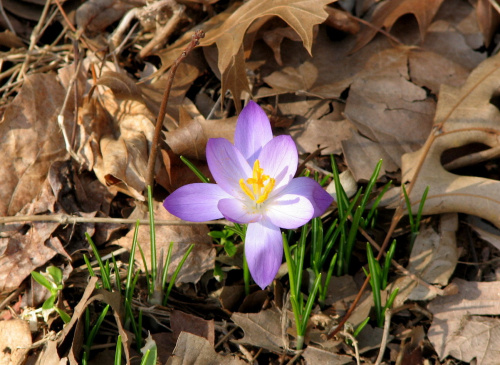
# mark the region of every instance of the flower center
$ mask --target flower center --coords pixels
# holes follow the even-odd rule
[[[252,177],[247,179],[246,182],[243,178],[239,180],[239,183],[241,188],[245,194],[258,204],[264,202],[268,197],[270,193],[273,189],[275,184],[275,179],[263,174],[264,170],[260,167],[260,163],[258,159],[254,163],[253,168]]]

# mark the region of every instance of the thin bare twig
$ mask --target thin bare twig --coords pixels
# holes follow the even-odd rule
[[[346,337],[352,342],[355,352],[356,364],[359,365],[360,365],[360,356],[359,352],[358,343],[356,339],[351,333],[344,331],[340,333],[340,334]]]
[[[192,41],[190,43],[182,53],[176,60],[170,69],[165,90],[156,123],[152,144],[151,152],[149,156],[147,170],[146,182],[145,186],[153,188],[155,167],[157,154],[160,141],[160,136],[170,93],[174,78],[178,67],[191,51],[198,45],[200,40],[206,35],[202,30],[198,30],[192,37]],[[147,196],[147,191],[145,191],[145,196]]]
[[[380,365],[383,359],[388,340],[390,327],[393,312],[389,309],[388,308],[385,312],[385,318],[383,335],[379,352],[378,356],[376,360],[375,365]]]
[[[82,223],[97,223],[120,224],[136,224],[137,219],[116,218],[94,217],[82,217],[72,216],[65,214],[56,214],[54,215],[34,215],[18,216],[0,217],[0,224],[18,223],[27,222],[57,222],[63,225]],[[189,225],[212,224],[231,225],[232,223],[226,220],[221,220],[202,222],[190,222],[179,220],[155,220],[155,225],[171,225],[180,226]],[[142,219],[138,221],[142,225],[149,225],[149,219]]]

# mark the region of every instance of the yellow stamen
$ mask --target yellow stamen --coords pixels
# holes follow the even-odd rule
[[[239,180],[240,187],[242,188],[243,192],[258,204],[264,202],[272,191],[274,187],[275,183],[275,179],[263,174],[264,170],[260,166],[259,160],[256,160],[253,166],[252,177],[247,179],[246,184],[244,179]],[[250,185],[252,189],[248,186]],[[267,184],[265,183],[267,180]]]
[[[255,196],[254,195],[247,185],[246,186],[245,182],[243,178],[239,180],[240,187],[242,188],[243,192],[249,196],[252,200],[255,200]]]

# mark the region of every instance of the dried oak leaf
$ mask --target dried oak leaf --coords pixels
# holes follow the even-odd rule
[[[499,354],[498,349],[500,345],[499,320],[491,318],[477,317],[479,315],[500,315],[500,304],[498,297],[500,282],[471,282],[460,279],[456,279],[452,282],[458,286],[458,294],[436,298],[429,304],[428,308],[434,315],[431,327],[428,332],[428,337],[440,358],[442,359],[449,355],[466,362],[470,362],[475,356],[479,364],[497,364]]]
[[[19,93],[6,109],[0,122],[0,171],[2,171],[2,179],[0,193],[0,216],[12,216],[18,212],[38,194],[52,162],[65,159],[67,155],[60,127],[57,122],[57,116],[61,109],[65,94],[63,87],[59,84],[54,75],[48,74],[34,74],[27,77]]]
[[[20,319],[12,320],[0,321],[0,364],[21,364],[25,363],[30,347],[32,344],[32,337],[28,322]]]
[[[371,20],[372,27],[365,26],[359,34],[356,44],[352,52],[356,52],[370,42],[377,33],[379,28],[384,28],[389,32],[397,20],[404,15],[409,14],[413,14],[418,22],[421,40],[423,40],[427,29],[442,4],[443,0],[390,0],[379,4]]]
[[[241,109],[240,98],[242,92],[251,90],[247,83],[240,77],[245,74],[243,68],[245,56],[243,46],[245,36],[250,26],[256,21],[276,16],[282,19],[298,33],[307,51],[311,54],[313,39],[313,27],[323,22],[329,15],[324,8],[332,0],[276,0],[272,2],[265,0],[252,0],[245,3],[231,13],[228,17],[224,16],[219,19],[220,23],[216,24],[212,21],[206,29],[202,25],[201,29],[205,30],[207,35],[200,43],[201,46],[209,46],[215,43],[218,49],[218,66],[221,76],[222,88],[221,92],[223,96],[226,90],[230,89],[238,109]],[[183,48],[176,43],[172,46],[179,49],[178,55]],[[189,41],[191,35],[183,37],[185,44]],[[260,21],[258,25],[263,25],[264,21]],[[252,31],[257,31],[253,26]]]
[[[451,212],[461,212],[481,217],[500,227],[500,203],[497,198],[500,194],[500,181],[474,176],[463,176],[451,173],[444,168],[441,158],[445,151],[459,148],[475,143],[498,148],[500,141],[500,111],[494,103],[500,81],[500,55],[496,55],[481,63],[470,75],[463,87],[457,89],[442,84],[432,131],[423,147],[419,150],[402,156],[402,166],[403,182],[411,181],[412,187],[409,195],[413,205],[417,205],[426,187],[430,188],[422,214],[437,214]],[[466,155],[459,158],[465,161],[471,155]]]

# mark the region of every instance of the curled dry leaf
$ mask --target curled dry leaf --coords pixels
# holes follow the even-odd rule
[[[427,29],[442,3],[444,0],[391,0],[380,3],[374,13],[373,17],[370,21],[373,27],[369,27],[365,26],[360,33],[355,46],[352,52],[356,52],[370,42],[377,33],[379,28],[385,28],[388,32],[399,18],[407,14],[414,14],[419,26],[421,39],[423,41]]]
[[[324,8],[331,0],[278,0],[271,2],[264,0],[252,0],[245,3],[235,10],[234,8],[228,9],[225,14],[218,17],[214,17],[201,27],[207,35],[200,43],[201,46],[209,46],[215,43],[218,49],[218,68],[221,74],[222,88],[221,94],[224,95],[226,90],[230,89],[238,109],[241,109],[240,100],[241,93],[250,89],[243,72],[244,56],[243,41],[248,29],[255,21],[260,20],[259,24],[263,26],[265,19],[274,16],[280,17],[298,33],[305,47],[311,55],[313,40],[313,26],[322,23],[328,15]],[[192,33],[188,33],[172,46],[178,56],[191,38]],[[167,61],[167,55],[162,58]],[[164,64],[168,68],[171,64]],[[254,26],[252,31],[257,31]],[[168,58],[173,58],[171,53]],[[167,49],[168,54],[172,51]]]
[[[186,98],[179,110],[179,126],[177,129],[165,132],[165,140],[168,145],[176,155],[192,158],[199,160],[204,159],[206,147],[209,138],[226,138],[232,142],[236,124],[236,117],[214,120],[206,120],[204,116],[199,112],[194,104]]]
[[[111,24],[120,19],[123,15],[127,11],[133,7],[129,2],[118,0],[89,0],[80,5],[75,14],[75,19],[78,29],[85,29],[91,32],[98,32],[103,30]]]
[[[449,212],[460,212],[479,216],[500,227],[500,202],[497,197],[500,196],[500,182],[482,177],[457,175],[445,170],[441,161],[441,156],[445,151],[477,143],[493,148],[499,146],[500,124],[500,111],[494,102],[500,80],[500,55],[496,55],[483,62],[472,72],[464,86],[459,89],[443,85],[439,97],[433,129],[424,146],[418,151],[403,155],[402,160],[403,182],[411,181],[410,197],[415,210],[426,187],[431,187],[424,206],[423,214],[437,214]]]

